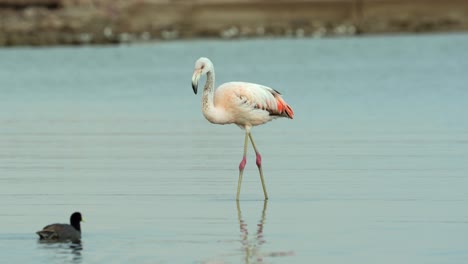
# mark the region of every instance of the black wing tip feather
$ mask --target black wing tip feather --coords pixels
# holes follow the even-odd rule
[[[281,95],[281,93],[275,89],[272,89],[275,93]],[[274,94],[274,93],[273,92],[273,94]]]

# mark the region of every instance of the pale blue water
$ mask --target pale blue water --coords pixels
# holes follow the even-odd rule
[[[173,42],[126,46],[41,48],[0,49],[0,250],[2,262],[11,263],[389,263],[465,263],[468,258],[468,34],[289,40],[202,41]],[[263,157],[265,178],[270,199],[265,205],[252,149],[249,154],[240,203],[236,205],[237,168],[242,156],[243,133],[238,127],[213,125],[204,120],[200,110],[201,98],[193,94],[190,83],[195,60],[202,55],[211,58],[215,64],[217,83],[238,80],[262,83],[280,91],[295,111],[295,120],[277,120],[252,131]],[[35,232],[51,222],[67,222],[70,214],[78,209],[84,216],[82,246],[38,243]]]

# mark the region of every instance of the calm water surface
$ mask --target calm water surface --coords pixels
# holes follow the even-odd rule
[[[106,47],[42,48],[0,49],[0,249],[2,262],[9,263],[425,263],[466,263],[468,256],[468,35],[449,35],[303,40],[194,41]],[[237,169],[242,154],[243,132],[235,126],[215,126],[204,120],[200,110],[200,95],[194,96],[190,85],[194,62],[200,56],[211,57],[216,69],[217,83],[240,80],[262,83],[281,91],[296,113],[295,120],[278,120],[252,130],[262,155],[270,201],[264,203],[254,155],[250,148],[240,203],[236,203]],[[78,210],[84,214],[82,245],[38,243],[34,232],[52,222],[67,222],[70,214]]]

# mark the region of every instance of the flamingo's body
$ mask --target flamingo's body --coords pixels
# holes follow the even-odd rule
[[[202,104],[202,111],[206,119],[212,123],[217,124],[235,124],[245,130],[244,156],[239,166],[239,178],[237,196],[237,201],[239,197],[243,171],[246,163],[246,154],[248,142],[249,137],[257,156],[257,163],[264,191],[265,199],[268,199],[261,166],[261,156],[256,147],[250,131],[252,127],[263,124],[279,117],[286,117],[292,119],[294,114],[292,109],[282,98],[279,92],[271,88],[258,84],[243,82],[233,82],[225,83],[218,87],[215,92],[214,85],[214,68],[212,62],[207,58],[201,57],[195,64],[195,70],[192,79],[192,87],[195,93],[197,93],[198,81],[201,75],[207,74],[207,80],[203,91]]]

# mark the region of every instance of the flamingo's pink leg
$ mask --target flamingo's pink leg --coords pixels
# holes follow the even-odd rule
[[[248,132],[246,132],[245,137],[244,146],[244,150],[243,157],[239,165],[239,171],[238,186],[236,199],[237,201],[239,200],[241,185],[242,181],[243,173],[246,163],[246,158],[248,142]]]
[[[259,172],[263,190],[264,194],[265,200],[268,200],[268,197],[264,180],[262,168],[261,163],[261,156],[257,149],[252,136],[250,132],[249,135],[252,145],[256,154],[256,162]]]

